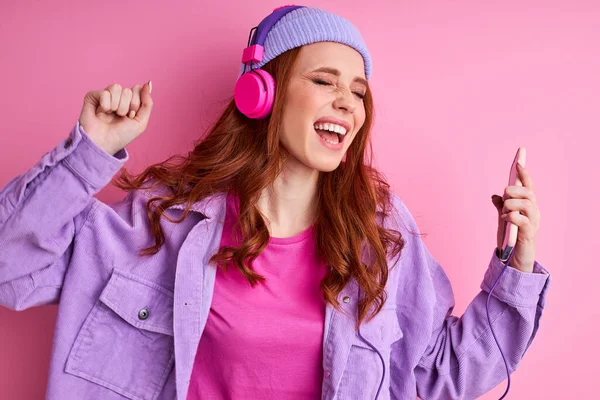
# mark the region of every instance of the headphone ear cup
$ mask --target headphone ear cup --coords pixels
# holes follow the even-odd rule
[[[260,69],[256,69],[242,75],[237,80],[234,92],[234,98],[237,108],[245,115],[250,118],[257,119],[261,119],[267,117],[271,112],[275,96],[275,79],[267,72]]]
[[[268,117],[272,110],[274,102],[276,87],[275,81],[272,75],[266,71],[259,69],[256,72],[262,76],[266,85],[267,89],[264,93],[263,102],[261,103],[261,107],[252,118],[261,119]]]

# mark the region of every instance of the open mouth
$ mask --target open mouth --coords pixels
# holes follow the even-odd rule
[[[343,143],[344,138],[345,136],[338,133],[323,130],[315,129],[316,133],[324,139],[329,142],[333,144]]]
[[[343,143],[347,133],[336,132],[330,129],[319,129],[323,127],[319,125],[315,125],[314,128],[315,132],[329,143],[334,144]]]

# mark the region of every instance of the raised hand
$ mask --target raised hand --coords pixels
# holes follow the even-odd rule
[[[85,132],[93,142],[109,154],[113,155],[126,146],[146,130],[153,106],[153,101],[151,97],[151,81],[142,85],[135,85],[131,88],[123,88],[118,84],[113,84],[102,90],[91,91],[85,94],[82,110],[79,118],[79,122]]]

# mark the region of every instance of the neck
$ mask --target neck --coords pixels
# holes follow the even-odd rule
[[[319,175],[319,171],[308,167],[292,157],[289,157],[281,173],[271,185],[263,191],[257,205],[259,210],[266,218],[266,222],[272,237],[288,237],[293,236],[305,230],[314,222],[317,206],[317,183]]]

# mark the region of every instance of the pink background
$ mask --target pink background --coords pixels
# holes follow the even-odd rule
[[[503,192],[513,155],[519,146],[525,146],[542,216],[536,257],[554,276],[539,334],[512,378],[510,399],[558,399],[591,398],[597,385],[598,337],[600,330],[597,307],[598,257],[597,167],[600,124],[600,1],[399,1],[371,0],[363,4],[334,0],[304,3],[337,13],[353,21],[363,34],[374,59],[372,83],[377,109],[374,139],[377,165],[387,175],[395,192],[406,202],[426,236],[425,242],[451,278],[456,296],[455,314],[461,314],[477,292],[495,242],[497,214],[490,197]],[[0,118],[2,122],[0,187],[26,170],[67,135],[78,118],[84,93],[117,82],[126,87],[152,79],[155,106],[148,130],[127,148],[132,156],[126,167],[138,171],[151,163],[188,150],[233,91],[241,54],[251,27],[282,2],[276,1],[219,1],[207,6],[205,1],[92,1],[0,2],[0,71]],[[45,306],[17,313],[0,307],[0,386],[3,398],[24,400],[44,398],[57,307]],[[103,202],[117,201],[123,193],[109,186],[97,195]],[[505,391],[506,379],[482,399],[497,399]]]

